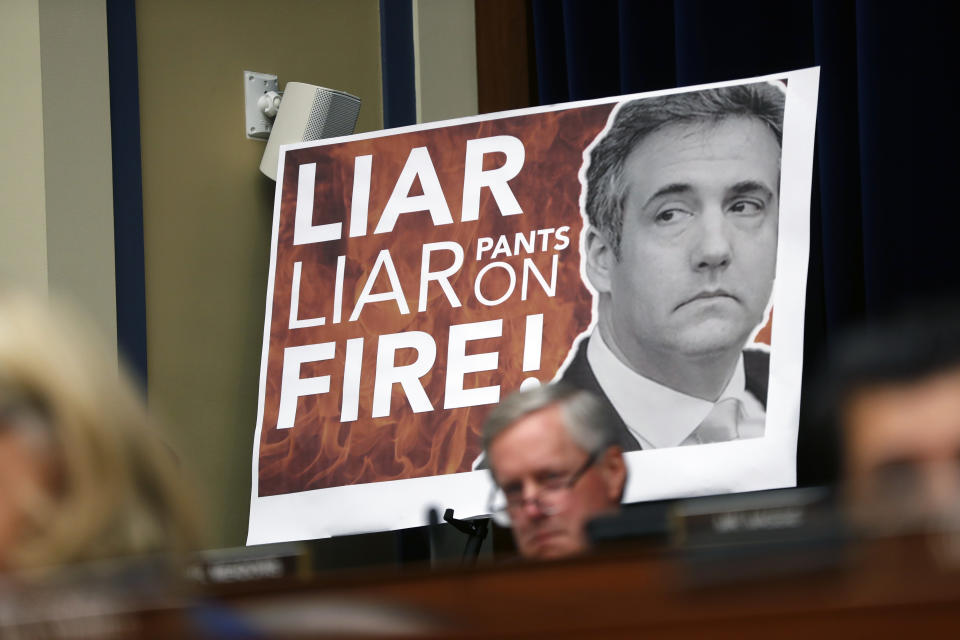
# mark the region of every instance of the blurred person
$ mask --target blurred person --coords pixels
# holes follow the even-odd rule
[[[785,95],[782,87],[763,82],[628,101],[617,107],[607,127],[591,145],[581,173],[583,211],[587,221],[581,246],[585,274],[596,294],[598,320],[592,334],[576,343],[562,381],[595,393],[615,408],[621,443],[626,451],[702,444],[763,436],[770,355],[748,343],[766,318],[775,272],[779,210],[780,162]]]
[[[199,523],[195,506],[170,449],[162,443],[147,417],[145,406],[128,379],[82,319],[64,307],[20,295],[0,292],[0,570],[19,572],[139,554],[189,551],[199,543]]]
[[[919,306],[866,325],[847,335],[832,355],[827,375],[821,380],[820,422],[835,431],[842,441],[840,461],[846,507],[854,525],[869,533],[890,534],[960,530],[960,306],[954,303],[940,302]]]
[[[626,483],[626,468],[610,408],[589,392],[558,384],[513,393],[492,410],[483,426],[482,438],[486,458],[496,486],[489,507],[498,523],[511,525],[517,549],[523,557],[535,559],[558,558],[582,553],[589,548],[584,525],[594,517],[617,511]]]

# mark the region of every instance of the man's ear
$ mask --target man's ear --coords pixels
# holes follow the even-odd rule
[[[606,488],[607,496],[611,503],[618,503],[621,501],[625,487],[627,472],[622,448],[618,445],[614,445],[607,448],[600,461],[600,467],[606,482]]]
[[[584,241],[584,248],[586,259],[586,273],[593,287],[599,292],[607,294],[610,290],[611,273],[616,259],[613,249],[605,235],[599,230],[591,225],[587,228]]]

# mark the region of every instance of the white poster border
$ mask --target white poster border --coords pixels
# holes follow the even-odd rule
[[[809,217],[819,74],[817,67],[757,77],[630,95],[514,110],[282,146],[278,163],[257,414],[252,460],[248,545],[322,538],[331,536],[407,528],[427,524],[428,508],[453,508],[459,518],[485,515],[492,482],[487,470],[327,488],[273,496],[258,496],[259,452],[263,420],[284,166],[286,151],[519,116],[772,80],[787,80],[787,99],[783,130],[778,255],[773,301],[776,317],[772,334],[765,437],[689,447],[630,452],[626,456],[630,471],[623,501],[627,502],[789,487],[796,485],[796,452],[799,416],[799,395],[803,366],[803,334],[809,239]]]

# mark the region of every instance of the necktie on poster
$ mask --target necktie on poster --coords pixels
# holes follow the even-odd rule
[[[738,429],[742,411],[742,404],[735,398],[727,398],[718,402],[704,420],[685,443],[694,444],[706,444],[736,440],[740,437]]]

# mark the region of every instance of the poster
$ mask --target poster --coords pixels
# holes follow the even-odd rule
[[[758,78],[499,113],[286,146],[280,151],[255,438],[248,545],[425,525],[429,507],[452,508],[460,518],[485,514],[492,480],[482,467],[480,429],[489,409],[514,389],[563,379],[582,386],[595,385],[622,417],[629,473],[624,502],[794,486],[818,68]],[[717,397],[738,396],[737,411],[747,416],[733,437],[712,438],[698,426]]]

